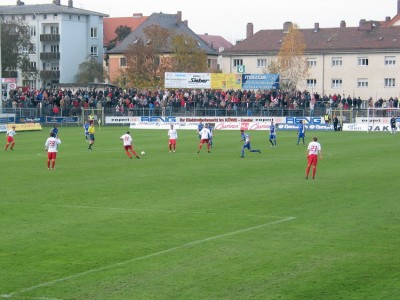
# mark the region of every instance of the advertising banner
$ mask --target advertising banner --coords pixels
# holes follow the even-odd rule
[[[279,75],[277,74],[242,74],[242,89],[248,90],[269,89],[278,89],[279,87]]]
[[[206,89],[211,89],[211,77],[210,73],[181,73],[165,72],[165,88],[183,88]]]
[[[211,76],[211,89],[230,90],[230,89],[237,90],[242,88],[242,74],[230,74],[216,73],[212,73]]]

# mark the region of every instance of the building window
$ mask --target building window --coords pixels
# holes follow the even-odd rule
[[[52,53],[58,53],[59,51],[59,45],[51,45],[50,48],[51,46],[50,51]]]
[[[92,27],[91,30],[91,38],[97,38],[97,28],[96,27]]]
[[[28,52],[28,47],[24,46],[23,45],[21,53],[22,52],[24,54],[28,54],[29,50]]]
[[[358,66],[368,66],[369,62],[368,58],[364,57],[359,57],[358,60]]]
[[[32,17],[33,20],[37,19],[36,18],[36,14],[33,14]]]
[[[43,17],[43,19],[47,19],[47,14],[44,14]]]
[[[332,88],[341,88],[342,86],[342,79],[332,79]]]
[[[307,88],[315,88],[316,86],[316,79],[307,79],[306,84],[307,84]]]
[[[233,66],[235,67],[239,65],[243,65],[243,60],[241,59],[234,59],[233,62]]]
[[[120,67],[127,67],[127,61],[125,57],[121,57],[120,60]]]
[[[211,59],[207,59],[207,67],[210,68],[211,68]]]
[[[307,59],[307,64],[309,68],[314,67],[316,67],[317,63],[316,59]]]
[[[98,47],[96,46],[91,46],[91,56],[98,56]]]
[[[332,60],[332,67],[338,67],[342,66],[342,58],[340,57],[333,57]]]
[[[393,56],[385,56],[385,66],[394,66],[396,62],[396,58]]]
[[[362,78],[361,79],[357,79],[357,87],[360,88],[367,88],[368,86],[368,79]]]
[[[260,68],[265,68],[267,64],[267,60],[265,59],[257,59],[257,67]]]
[[[50,33],[53,34],[59,34],[59,27],[57,26],[50,26]]]
[[[385,78],[384,81],[384,86],[387,87],[395,87],[395,78]]]
[[[31,26],[30,29],[30,35],[31,37],[35,37],[36,35],[36,27],[35,26]]]

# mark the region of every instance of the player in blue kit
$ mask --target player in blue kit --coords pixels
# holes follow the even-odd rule
[[[300,123],[298,129],[298,137],[297,144],[298,146],[301,138],[303,142],[303,145],[305,145],[305,127],[302,120],[300,120]]]
[[[89,134],[88,130],[90,126],[90,125],[86,120],[83,126],[85,134],[85,137],[86,141],[89,141]]]
[[[202,121],[201,119],[197,127],[197,131],[199,136],[199,139],[201,139],[201,135],[200,133],[202,130],[204,126],[204,123],[203,125]]]
[[[276,128],[274,124],[273,120],[271,120],[270,131],[269,136],[269,140],[271,144],[271,147],[276,147]]]
[[[241,130],[241,141],[244,141],[244,143],[241,150],[241,158],[244,158],[244,150],[247,148],[250,152],[254,152],[261,153],[261,152],[262,151],[258,150],[251,149],[250,140],[250,136],[243,131],[245,130]]]

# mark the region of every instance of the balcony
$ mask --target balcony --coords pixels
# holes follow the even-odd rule
[[[43,42],[59,42],[60,40],[60,34],[41,34],[40,37],[40,41]]]
[[[46,80],[50,80],[59,79],[60,77],[60,71],[58,70],[43,70],[45,71],[40,71],[40,75],[41,79]]]
[[[43,60],[59,60],[60,58],[60,52],[41,52],[40,55],[40,59]]]

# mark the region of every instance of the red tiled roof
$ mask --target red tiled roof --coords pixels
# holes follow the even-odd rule
[[[365,50],[381,49],[389,50],[400,49],[400,28],[396,26],[378,26],[374,25],[370,30],[363,30],[359,27],[326,28],[312,29],[300,29],[303,36],[306,47],[305,51],[309,53],[331,52],[344,51],[355,51],[359,52]],[[261,30],[224,52],[227,54],[268,54],[266,53],[275,54],[280,50],[285,34],[282,28],[281,30]]]
[[[222,47],[225,51],[233,46],[229,41],[220,36],[204,34],[205,35],[198,34],[199,37],[208,44],[212,48],[217,50],[221,48]]]
[[[144,16],[141,17],[130,17],[108,18],[104,18],[103,29],[103,42],[105,47],[108,46],[109,42],[114,39],[115,39],[116,35],[115,31],[118,26],[126,26],[130,27],[133,31],[147,19],[148,17]]]

